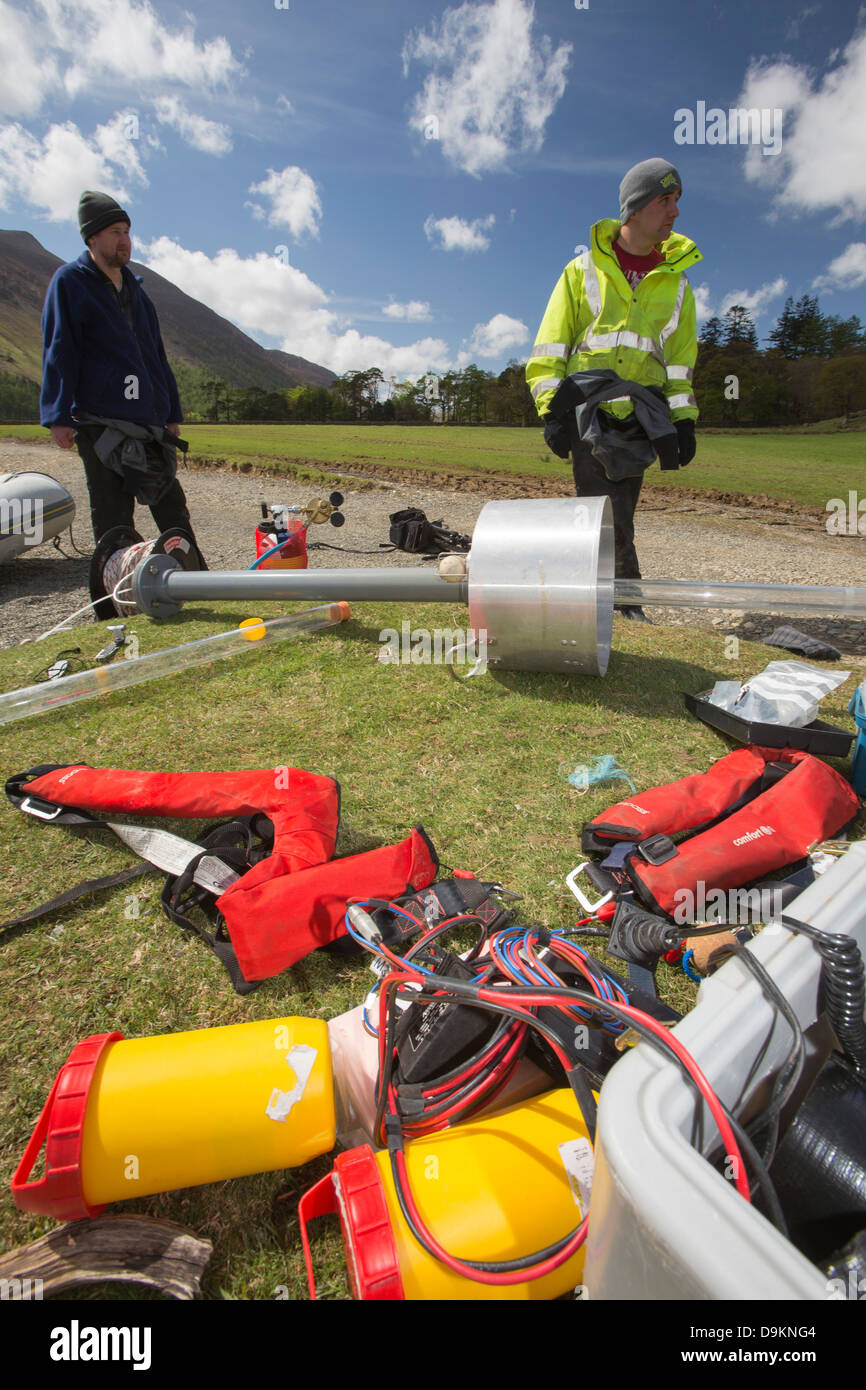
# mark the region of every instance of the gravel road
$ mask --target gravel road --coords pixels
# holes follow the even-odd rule
[[[671,500],[650,493],[642,500],[637,519],[637,545],[645,578],[656,578],[866,586],[866,538],[828,536],[821,519],[707,502],[698,496]],[[65,556],[47,542],[13,561],[0,564],[1,649],[35,638],[89,601],[88,558],[92,548],[86,487],[78,455],[46,445],[0,438],[0,473],[30,471],[49,473],[73,495],[77,509],[72,538],[86,557],[74,555],[67,531],[61,539]],[[188,468],[179,471],[199,541],[211,569],[245,569],[254,557],[253,532],[261,501],[302,502],[325,489],[270,477]],[[471,532],[480,509],[493,493],[433,488],[413,478],[374,481],[363,491],[351,486],[357,480],[347,476],[340,486],[345,496],[346,525],[339,530],[326,525],[309,528],[308,539],[371,551],[388,538],[388,514],[406,506],[418,506],[460,532]],[[752,638],[764,636],[782,621],[833,642],[853,664],[866,665],[866,621],[837,618],[808,618],[653,609],[654,622],[695,624]],[[356,554],[322,550],[311,554],[311,568],[419,564],[405,553]],[[143,537],[157,534],[148,510],[138,507],[135,521]]]

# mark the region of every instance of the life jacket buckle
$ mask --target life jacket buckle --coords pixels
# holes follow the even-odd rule
[[[37,797],[24,797],[20,804],[20,810],[45,821],[50,821],[55,819],[63,813],[64,807],[41,799]],[[44,807],[49,809],[40,809]]]
[[[652,865],[660,865],[675,857],[678,853],[678,849],[669,836],[662,833],[657,833],[637,843],[635,848],[637,853],[648,863]]]

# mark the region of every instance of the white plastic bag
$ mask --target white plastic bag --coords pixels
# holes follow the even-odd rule
[[[820,700],[847,680],[851,672],[827,671],[796,660],[780,660],[769,663],[763,672],[744,683],[735,701],[730,702],[730,682],[718,682],[708,701],[721,707],[748,721],[799,727],[804,727],[816,719]],[[720,698],[715,698],[717,690]]]

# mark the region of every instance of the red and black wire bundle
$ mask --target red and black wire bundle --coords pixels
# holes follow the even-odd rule
[[[434,982],[420,978],[410,969],[384,977],[380,993],[380,1035],[385,1064],[380,1075],[376,1134],[388,1146],[395,1191],[405,1221],[423,1249],[457,1273],[483,1283],[507,1285],[543,1277],[574,1256],[586,1237],[588,1218],[553,1245],[511,1261],[498,1262],[461,1260],[444,1250],[422,1218],[410,1190],[404,1152],[405,1124],[398,1110],[397,1096],[392,1077],[395,1057],[394,1032],[398,1002],[446,998],[515,1019],[543,1033],[568,1075],[577,1067],[576,1057],[568,1053],[556,1033],[535,1016],[535,1009],[567,1003],[606,1013],[619,1022],[630,1026],[667,1056],[672,1055],[707,1106],[719,1129],[739,1193],[751,1202],[750,1187],[741,1151],[741,1145],[757,1160],[751,1144],[721,1103],[700,1068],[681,1043],[656,1020],[629,1005],[597,998],[593,993],[559,986],[555,989],[507,985],[498,987],[440,977]]]
[[[522,1053],[529,1030],[539,1032],[555,1055],[582,1105],[587,1091],[576,1083],[582,1075],[577,1044],[572,1047],[537,1012],[552,1007],[620,1033],[628,1027],[678,1065],[696,1093],[698,1116],[704,1102],[720,1132],[729,1172],[742,1198],[752,1201],[744,1154],[761,1189],[773,1193],[764,1164],[747,1134],[720,1101],[703,1072],[678,1039],[656,1019],[629,1004],[621,988],[576,945],[557,932],[511,927],[493,935],[487,943],[489,954],[483,956],[484,926],[470,915],[442,922],[422,936],[402,961],[380,941],[364,943],[395,968],[379,982],[379,1077],[374,1134],[388,1148],[396,1196],[404,1219],[422,1249],[458,1274],[489,1285],[509,1285],[543,1277],[573,1257],[586,1238],[588,1218],[552,1245],[517,1259],[499,1262],[458,1259],[443,1248],[422,1217],[410,1189],[404,1151],[405,1140],[455,1124],[489,1103],[504,1085]],[[422,1086],[401,1089],[395,1033],[402,1005],[419,1006],[435,1002],[481,1009],[498,1016],[496,1028],[475,1055]],[[442,962],[435,939],[454,927],[471,923],[482,926],[482,938],[463,959],[475,969],[475,978],[466,980],[435,972]],[[539,946],[576,969],[587,982],[587,990],[565,986],[538,951]]]

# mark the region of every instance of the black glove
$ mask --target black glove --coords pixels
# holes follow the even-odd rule
[[[685,419],[674,422],[678,437],[679,455],[679,463],[681,467],[685,466],[694,458],[696,451],[695,424],[692,419]]]
[[[567,426],[563,424],[560,420],[549,414],[544,421],[544,439],[549,449],[560,458],[567,459],[571,452],[571,434]]]

